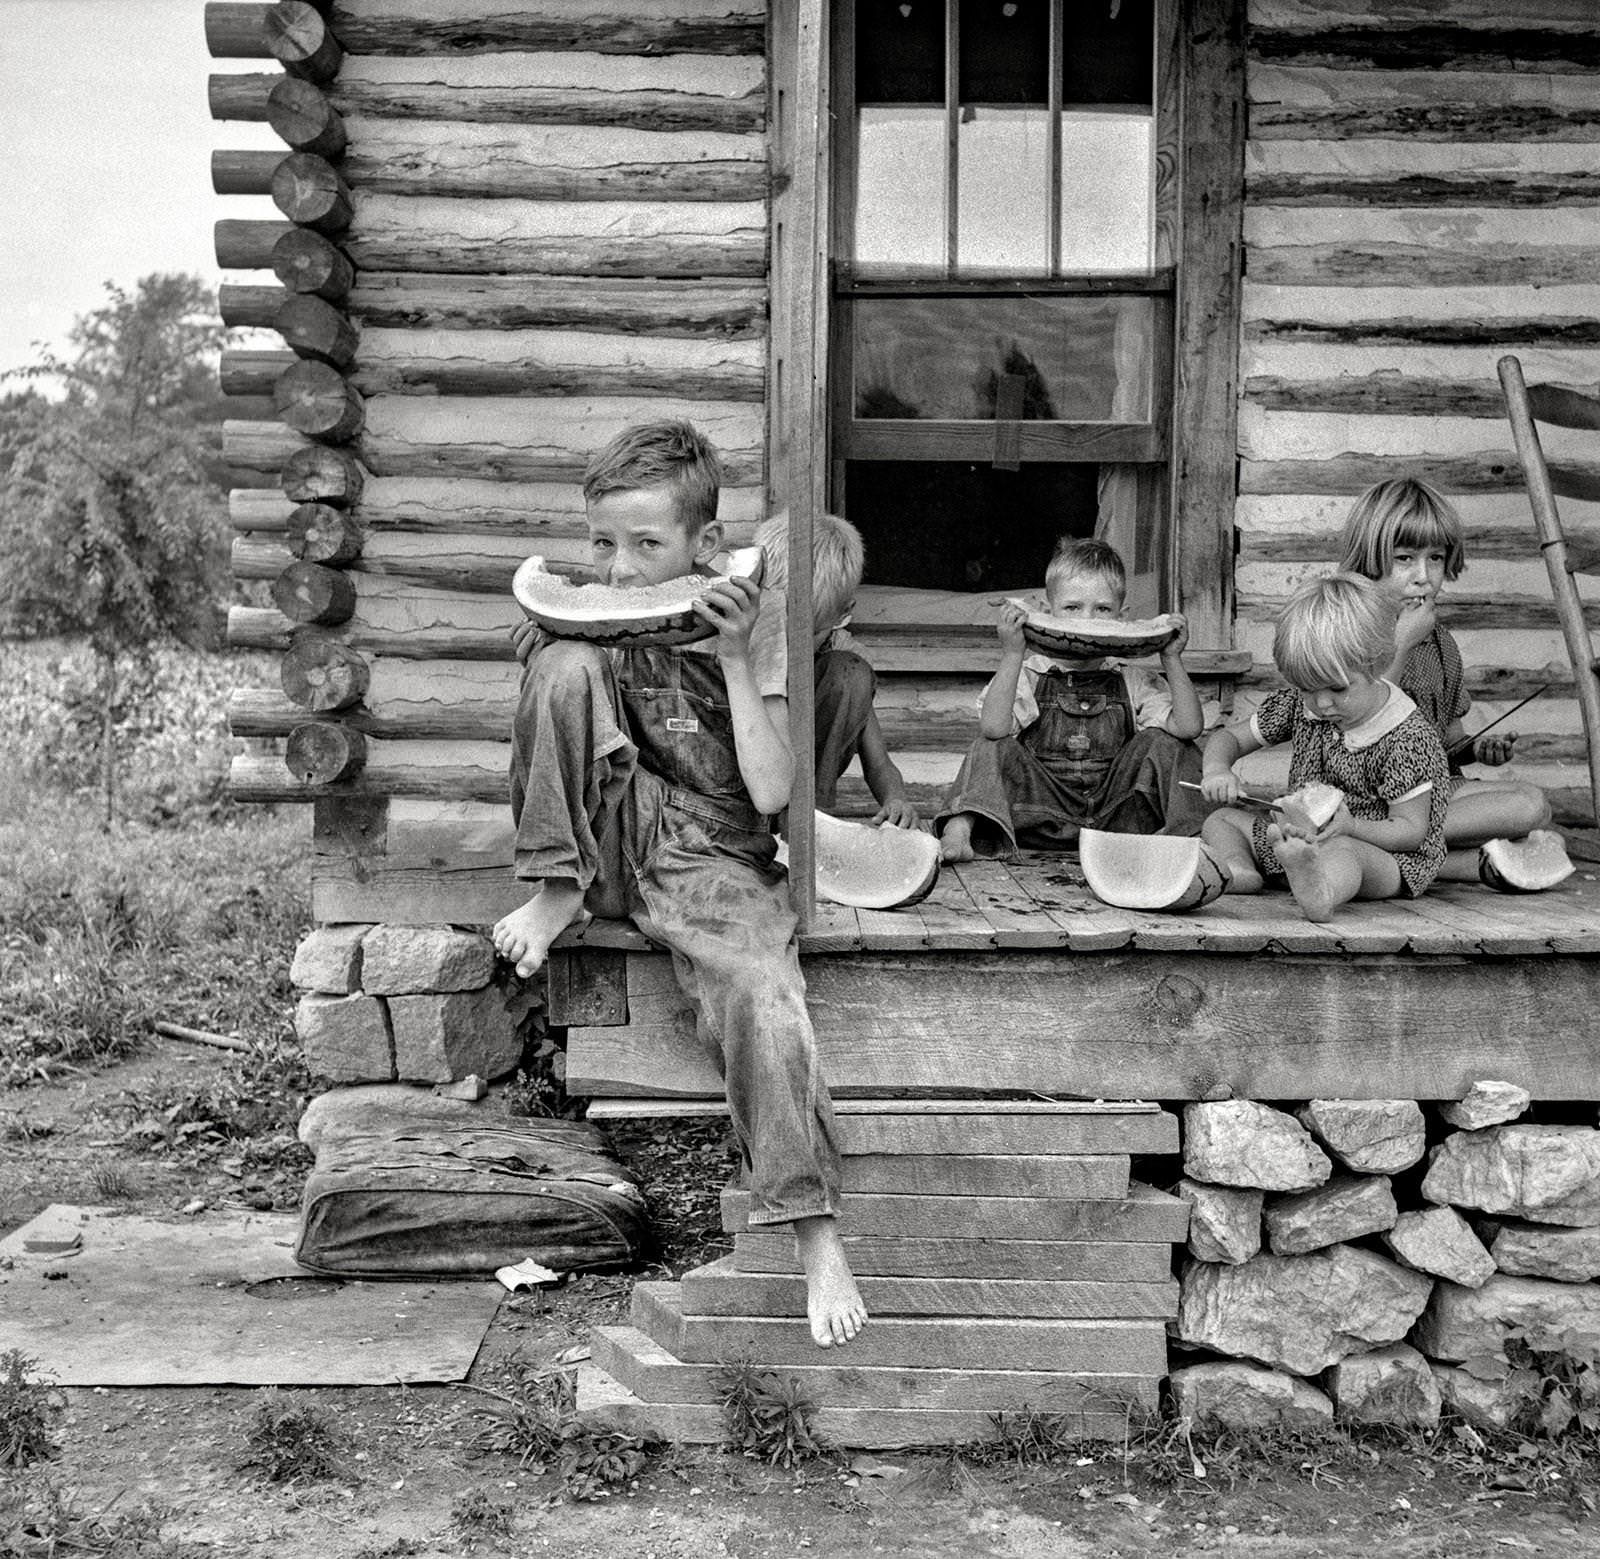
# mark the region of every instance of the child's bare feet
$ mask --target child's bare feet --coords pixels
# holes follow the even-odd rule
[[[941,834],[940,847],[940,859],[946,863],[957,863],[975,860],[975,852],[972,845],[973,815],[959,812],[947,822]]]
[[[583,907],[584,894],[575,881],[553,879],[543,882],[527,902],[498,921],[492,929],[492,940],[499,955],[516,964],[516,973],[523,978],[529,977],[542,966],[555,939],[569,926],[587,917]]]
[[[821,1347],[841,1346],[853,1339],[867,1322],[867,1313],[833,1218],[821,1216],[797,1220],[793,1226],[807,1283],[808,1316],[814,1341]]]
[[[1330,863],[1323,847],[1316,842],[1287,835],[1274,843],[1274,849],[1287,877],[1291,891],[1308,919],[1315,922],[1327,921],[1344,898],[1339,892],[1330,869]]]

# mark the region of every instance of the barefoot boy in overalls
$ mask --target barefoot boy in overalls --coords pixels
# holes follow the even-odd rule
[[[751,1224],[792,1224],[806,1276],[811,1331],[820,1347],[849,1342],[867,1319],[836,1228],[840,1171],[830,1100],[820,1073],[783,873],[775,866],[771,819],[788,804],[794,772],[788,737],[783,614],[761,611],[761,592],[748,580],[720,580],[695,608],[717,630],[713,638],[686,647],[607,650],[573,640],[541,640],[528,659],[513,735],[511,794],[516,825],[514,873],[534,886],[530,899],[494,926],[495,946],[525,977],[541,966],[560,931],[591,914],[630,919],[645,936],[671,949],[678,979],[695,1006],[701,1037],[719,1053],[733,1126],[749,1168]],[[716,513],[721,470],[710,443],[688,422],[662,422],[628,428],[592,459],[583,479],[592,564],[601,582],[625,588],[710,570],[723,539]]]

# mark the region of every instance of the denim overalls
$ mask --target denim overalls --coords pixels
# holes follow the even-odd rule
[[[732,1122],[749,1166],[752,1224],[772,1224],[837,1212],[840,1170],[829,1098],[821,1076],[797,953],[794,922],[769,820],[754,810],[740,774],[724,679],[716,656],[661,648],[608,652],[575,641],[553,641],[532,655],[524,681],[513,736],[511,791],[517,830],[514,869],[519,879],[575,879],[592,914],[630,919],[643,934],[671,950],[679,983],[696,1007],[698,1033],[720,1058]]]

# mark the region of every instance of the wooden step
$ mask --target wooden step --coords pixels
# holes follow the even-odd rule
[[[857,1275],[862,1297],[872,1317],[907,1316],[1085,1319],[1170,1319],[1177,1314],[1178,1284],[1173,1280],[1151,1283],[1094,1282],[1071,1278],[1022,1280],[1016,1279],[884,1276]],[[729,1256],[686,1273],[680,1281],[682,1312],[687,1316],[740,1316],[756,1318],[797,1318],[806,1314],[806,1291],[803,1276],[741,1272]]]
[[[853,1236],[846,1233],[843,1244],[855,1276],[890,1276],[1014,1280],[1058,1280],[1069,1274],[1073,1281],[1159,1283],[1171,1276],[1172,1247],[1166,1243],[925,1237],[921,1238]],[[787,1230],[771,1233],[747,1232],[734,1236],[734,1265],[743,1272],[797,1274],[801,1271],[793,1237]]]
[[[828,1407],[817,1410],[812,1419],[812,1431],[826,1443],[842,1447],[879,1449],[966,1444],[996,1439],[997,1425],[994,1416],[986,1410]],[[589,1363],[578,1371],[577,1410],[581,1423],[597,1431],[612,1431],[686,1444],[721,1444],[727,1439],[721,1409],[711,1405],[644,1402],[595,1365]],[[1075,1426],[1084,1440],[1120,1440],[1125,1437],[1130,1414],[1085,1412]]]
[[[1174,1114],[1152,1107],[1131,1111],[1124,1107],[975,1101],[961,1108],[959,1101],[917,1100],[887,1101],[835,1101],[837,1135],[842,1151],[848,1154],[1035,1154],[1056,1155],[1105,1154],[1173,1154],[1179,1147],[1178,1119]]]
[[[970,1154],[951,1155],[890,1153],[846,1154],[842,1162],[842,1189],[847,1196],[876,1193],[1104,1200],[1125,1199],[1129,1185],[1129,1159],[1122,1155]]]
[[[840,1213],[841,1234],[904,1237],[930,1236],[1033,1240],[1166,1242],[1173,1245],[1187,1238],[1189,1206],[1180,1199],[1134,1182],[1125,1200],[1081,1200],[1041,1198],[866,1194],[850,1197]],[[738,1234],[746,1231],[749,1193],[729,1186],[721,1195],[723,1231]]]
[[[1142,1375],[1074,1374],[978,1369],[859,1367],[844,1362],[784,1368],[815,1408],[892,1409],[943,1411],[1015,1412],[1027,1408],[1037,1412],[1111,1414],[1121,1423],[1125,1410],[1152,1411],[1158,1404],[1158,1381]],[[605,1326],[591,1332],[592,1361],[633,1394],[649,1403],[715,1404],[720,1365],[685,1363],[632,1326]]]
[[[1159,1377],[1166,1372],[1166,1328],[1160,1320],[984,1319],[967,1318],[874,1318],[848,1346],[848,1364],[860,1366],[924,1366],[1129,1374]],[[634,1288],[631,1320],[657,1343],[683,1362],[714,1363],[746,1358],[771,1366],[815,1364],[820,1352],[804,1319],[687,1316],[683,1313],[680,1284],[643,1282]]]

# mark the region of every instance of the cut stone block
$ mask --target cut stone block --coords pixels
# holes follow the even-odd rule
[[[483,935],[437,926],[384,925],[374,928],[365,939],[363,951],[363,987],[369,994],[400,995],[470,991],[484,988],[492,978],[495,956],[492,944]]]
[[[406,1081],[450,1082],[475,1073],[492,1079],[514,1069],[521,1056],[516,1019],[508,1012],[504,992],[492,986],[475,991],[390,998],[388,1004],[393,1027],[397,1075]]]
[[[291,966],[290,977],[292,984],[303,990],[325,994],[346,995],[361,990],[363,940],[373,928],[367,924],[343,924],[320,927],[308,934],[297,946]]]
[[[1332,1172],[1331,1162],[1301,1125],[1290,1115],[1253,1101],[1233,1100],[1185,1105],[1183,1170],[1189,1178],[1220,1185],[1286,1191],[1306,1190],[1324,1183]]]
[[[1239,1266],[1190,1262],[1183,1272],[1176,1337],[1230,1356],[1254,1359],[1302,1375],[1314,1375],[1350,1354],[1401,1340],[1422,1313],[1433,1285],[1430,1280],[1372,1252],[1341,1245],[1303,1256],[1285,1257],[1263,1254]]]
[[[307,1069],[314,1075],[335,1082],[388,1082],[396,1077],[395,1051],[383,1002],[366,995],[333,996],[312,993],[302,997],[296,1007],[295,1026]]]
[[[1427,1360],[1417,1350],[1401,1343],[1390,1347],[1348,1356],[1329,1370],[1327,1382],[1337,1415],[1344,1422],[1405,1427],[1432,1428],[1438,1424],[1441,1412],[1441,1392]]]
[[[1432,1203],[1466,1207],[1564,1226],[1600,1226],[1600,1131],[1588,1127],[1521,1124],[1453,1134],[1433,1150],[1421,1194]]]
[[[1272,1253],[1284,1256],[1302,1254],[1394,1227],[1398,1211],[1387,1176],[1341,1176],[1318,1188],[1269,1201],[1263,1213]]]
[[[1296,1118],[1317,1137],[1335,1159],[1349,1169],[1364,1173],[1395,1174],[1421,1161],[1426,1147],[1426,1121],[1420,1106],[1413,1100],[1315,1100],[1296,1112]]]
[[[1170,1379],[1176,1416],[1195,1425],[1212,1424],[1236,1430],[1290,1429],[1325,1429],[1333,1419],[1333,1405],[1325,1394],[1302,1379],[1257,1366],[1231,1362],[1203,1363],[1173,1370]]]
[[[1495,1266],[1506,1274],[1546,1278],[1567,1283],[1584,1283],[1600,1278],[1600,1227],[1572,1228],[1552,1228],[1526,1224],[1506,1223],[1501,1225],[1493,1238],[1489,1251]]]
[[[1524,1409],[1533,1405],[1538,1389],[1536,1377],[1529,1371],[1513,1371],[1503,1379],[1484,1380],[1457,1366],[1434,1362],[1431,1367],[1443,1404],[1468,1423],[1480,1428],[1501,1431],[1508,1429]]]
[[[437,1122],[458,1126],[476,1120],[493,1125],[506,1123],[503,1105],[476,1107],[468,1103],[445,1099],[424,1087],[392,1082],[340,1087],[310,1100],[297,1125],[298,1140],[315,1152],[323,1141],[343,1137],[381,1133],[397,1126]]]
[[[1500,1081],[1480,1081],[1474,1083],[1462,1100],[1440,1104],[1439,1113],[1447,1123],[1463,1130],[1474,1131],[1513,1121],[1527,1110],[1532,1098],[1527,1090],[1512,1083]]]
[[[1411,1340],[1432,1358],[1447,1362],[1484,1360],[1503,1367],[1506,1362],[1503,1345],[1506,1335],[1515,1327],[1534,1351],[1584,1351],[1600,1346],[1600,1288],[1497,1273],[1475,1291],[1450,1283],[1438,1284]]]
[[[1496,1264],[1468,1223],[1454,1208],[1440,1207],[1403,1212],[1383,1240],[1398,1260],[1408,1267],[1469,1288],[1479,1288],[1493,1273]]]
[[[1260,1251],[1263,1194],[1260,1190],[1220,1187],[1185,1178],[1174,1185],[1173,1192],[1191,1205],[1188,1250],[1197,1260],[1238,1264],[1248,1261]]]

